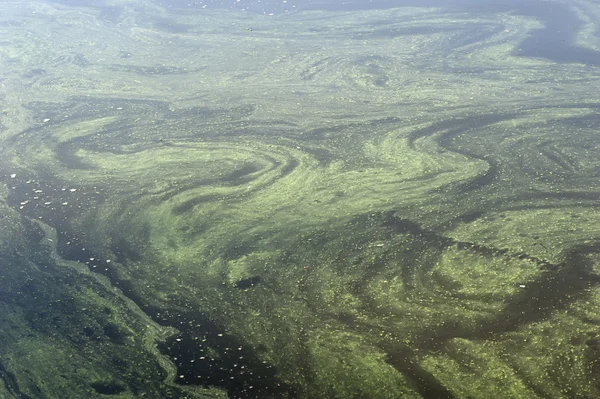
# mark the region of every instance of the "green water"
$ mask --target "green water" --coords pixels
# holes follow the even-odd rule
[[[576,1],[568,8],[580,22],[569,35],[571,52],[557,60],[548,49],[528,56],[531,40],[544,31],[544,22],[524,12],[458,12],[436,7],[411,7],[345,11],[313,10],[264,14],[239,10],[113,2],[94,8],[31,1],[0,4],[0,100],[2,104],[0,166],[0,397],[31,398],[225,398],[599,398],[600,237],[600,102],[597,66],[588,60],[598,52],[595,33],[600,11],[592,2]]]

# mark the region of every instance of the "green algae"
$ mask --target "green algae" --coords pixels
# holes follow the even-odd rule
[[[598,222],[597,94],[590,88],[597,79],[592,67],[514,56],[513,49],[539,26],[535,20],[514,14],[459,15],[428,8],[361,11],[357,14],[313,11],[279,19],[216,11],[206,13],[201,23],[193,15],[173,13],[177,28],[160,32],[135,9],[123,4],[118,27],[85,8],[77,11],[33,2],[22,22],[34,32],[29,36],[7,23],[0,26],[16,45],[2,47],[2,64],[16,76],[1,83],[7,105],[0,170],[5,183],[0,256],[11,268],[2,274],[0,367],[4,395],[55,396],[67,391],[73,397],[223,397],[386,398],[409,397],[597,397],[600,391],[593,374],[597,372]],[[36,26],[53,23],[61,27],[60,34]],[[230,31],[231,23],[261,28]],[[153,21],[168,10],[155,6]]]

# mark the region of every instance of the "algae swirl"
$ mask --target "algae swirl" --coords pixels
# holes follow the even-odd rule
[[[576,1],[567,10],[582,21],[572,39],[573,60],[557,61],[550,53],[527,53],[529,38],[546,32],[530,12],[462,10],[447,8],[404,7],[353,11],[309,10],[271,15],[238,10],[163,8],[159,1],[142,10],[128,3],[76,8],[38,1],[0,7],[0,32],[11,39],[0,46],[2,113],[0,176],[4,183],[1,206],[7,213],[0,248],[6,283],[0,290],[0,305],[8,326],[33,333],[28,344],[6,329],[0,332],[1,395],[40,398],[66,389],[72,395],[133,397],[366,398],[598,397],[600,389],[596,376],[600,359],[599,290],[600,99],[594,89],[598,79],[593,31],[600,11],[592,2]],[[78,353],[90,353],[96,366],[73,372],[82,361]],[[47,359],[57,347],[63,357],[52,366]],[[47,382],[50,370],[63,376],[61,381]]]

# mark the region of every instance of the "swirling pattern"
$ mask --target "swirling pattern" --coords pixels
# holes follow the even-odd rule
[[[131,308],[174,332],[158,345],[177,371],[166,373],[181,385],[217,386],[236,397],[475,397],[483,391],[494,397],[599,396],[600,389],[594,377],[598,361],[597,311],[598,275],[598,103],[587,82],[597,78],[585,66],[548,64],[543,60],[511,57],[510,49],[538,25],[518,15],[457,16],[438,9],[365,11],[360,22],[345,14],[304,13],[286,22],[272,21],[263,28],[228,32],[218,11],[210,15],[211,30],[187,15],[175,15],[176,28],[155,32],[156,17],[131,22],[136,10],[125,8],[113,16],[122,23],[106,39],[129,38],[119,50],[99,45],[108,55],[60,40],[53,58],[45,42],[18,37],[37,51],[26,66],[7,73],[4,97],[20,107],[3,126],[0,174],[7,186],[7,203],[28,221],[42,220],[43,237],[53,237],[52,260],[76,260],[129,298]],[[115,345],[128,345],[114,322],[103,330]],[[131,384],[93,382],[90,389],[126,391]],[[139,55],[156,47],[166,50],[171,57]],[[1,377],[12,392],[18,392],[19,378]],[[76,37],[80,28],[75,23],[65,27],[65,38]],[[551,80],[570,87],[568,94],[547,86]],[[245,66],[227,71],[225,55]],[[297,36],[280,38],[284,25]],[[199,32],[213,38],[198,45]],[[138,347],[154,348],[155,341]]]

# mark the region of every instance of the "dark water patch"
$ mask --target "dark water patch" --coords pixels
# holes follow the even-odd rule
[[[457,196],[468,193],[472,191],[481,189],[488,186],[494,182],[497,181],[500,174],[500,163],[487,156],[477,156],[470,153],[470,157],[487,163],[487,168],[482,172],[473,177],[464,180],[460,182],[455,182],[442,186],[434,191],[438,192],[441,191],[451,193]],[[458,153],[463,153],[463,155],[468,155],[460,151],[454,151]]]
[[[118,263],[125,264],[133,259],[142,259],[136,257],[137,251],[133,250],[121,241],[117,241],[116,247],[113,243],[111,247],[118,261],[118,262],[111,262],[95,253],[91,248],[94,245],[89,245],[86,238],[68,233],[69,229],[65,227],[66,222],[62,224],[64,225],[56,227],[58,242],[56,246],[57,252],[62,258],[78,262],[87,266],[90,271],[106,276],[111,282],[113,286],[119,289],[125,294],[133,300],[132,296],[135,297],[135,292],[128,291],[132,286],[129,280],[121,278]],[[143,238],[143,230],[139,235]],[[111,330],[109,329],[109,337],[110,339]],[[128,257],[133,255],[133,258]]]
[[[428,127],[412,131],[408,136],[408,144],[411,149],[416,149],[415,143],[420,139],[431,136],[439,132],[446,131],[456,133],[456,135],[461,133],[466,129],[460,124],[465,121],[457,120],[446,120],[432,125]]]
[[[237,281],[234,286],[239,289],[247,289],[252,288],[262,282],[262,277],[258,275],[247,278]]]
[[[103,395],[117,395],[122,393],[126,391],[126,388],[122,384],[114,382],[107,382],[102,381],[98,382],[94,382],[89,385],[97,393]]]
[[[84,327],[82,331],[85,337],[95,340],[99,339],[99,338],[94,329],[90,327]]]
[[[420,367],[416,356],[412,350],[406,346],[391,342],[382,341],[379,345],[382,350],[386,353],[385,361],[407,378],[414,389],[415,389],[421,394],[423,398],[440,399],[454,399],[455,397],[442,383],[429,372]]]
[[[116,281],[115,286],[119,288],[123,294],[125,296],[130,299],[135,303],[141,308],[144,309],[143,302],[144,304],[144,299],[136,287],[132,280],[121,279]]]
[[[471,223],[481,218],[485,215],[485,211],[470,211],[456,217],[455,220],[456,221],[464,223]]]
[[[280,179],[285,177],[291,173],[299,166],[299,162],[295,159],[288,159],[283,167],[280,171],[279,175]]]
[[[236,240],[230,241],[226,247],[223,252],[222,258],[227,261],[235,260],[247,255],[248,255],[257,250],[258,245],[252,238],[247,240]]]
[[[515,113],[502,113],[497,113],[480,115],[443,121],[431,127],[426,128],[423,133],[416,131],[416,137],[423,137],[437,132],[441,132],[438,142],[443,148],[447,148],[462,154],[462,148],[456,148],[452,141],[459,136],[471,130],[478,131],[485,127],[502,122],[512,120],[519,116]],[[463,155],[470,155],[470,153],[466,153]]]
[[[285,398],[296,398],[296,390],[278,379],[276,369],[271,365],[261,360],[256,350],[248,346],[199,312],[182,314],[179,311],[177,315],[168,315],[160,324],[174,326],[181,331],[179,335],[170,339],[165,343],[158,346],[160,350],[176,361],[178,378],[175,382],[179,384],[190,385],[197,385],[205,387],[215,386],[225,389],[228,393],[230,398],[266,398],[270,397]],[[161,319],[164,313],[156,314],[156,319]]]
[[[248,178],[248,176],[257,172],[261,170],[257,165],[248,164],[220,178],[220,180],[224,182],[228,182],[233,184],[238,185],[246,183],[252,179],[252,177]]]
[[[128,334],[115,324],[111,323],[107,323],[103,328],[103,332],[106,337],[113,343],[119,345],[125,345],[127,341]]]
[[[583,24],[574,11],[569,5],[556,2],[544,2],[544,5],[534,2],[523,2],[523,7],[519,10],[522,15],[539,17],[544,20],[545,26],[531,33],[528,38],[521,42],[515,54],[516,56],[543,58],[556,62],[579,63],[594,66],[600,66],[600,52],[587,48],[581,47],[576,44],[576,37]]]
[[[87,191],[80,186],[71,186],[66,183],[56,180],[49,170],[41,168],[32,172],[20,172],[16,178],[7,181],[10,186],[7,201],[9,205],[20,213],[32,219],[42,219],[45,223],[53,226],[63,223],[70,218],[80,214],[80,210],[89,208],[91,204],[96,205],[103,203],[105,196],[99,186]]]

